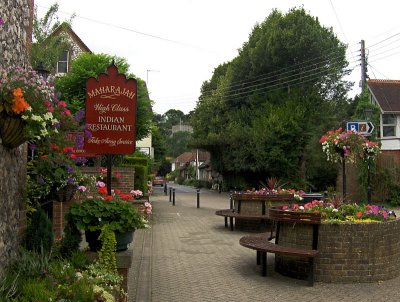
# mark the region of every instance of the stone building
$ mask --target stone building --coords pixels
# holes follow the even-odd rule
[[[25,188],[27,148],[25,144],[17,148],[11,149],[4,147],[0,142],[0,249],[0,275],[2,275],[6,267],[17,251],[21,236],[19,236],[21,227],[25,225],[25,215],[23,201],[23,193]],[[34,0],[2,0],[0,7],[0,70],[9,70],[17,66],[21,66],[25,67],[29,65],[29,53],[31,45]]]

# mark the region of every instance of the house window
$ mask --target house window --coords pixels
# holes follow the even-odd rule
[[[66,50],[60,55],[59,60],[57,63],[57,73],[67,73],[68,71],[68,65],[69,55],[69,51]]]
[[[396,116],[393,114],[383,114],[382,117],[382,137],[391,137],[396,136]]]

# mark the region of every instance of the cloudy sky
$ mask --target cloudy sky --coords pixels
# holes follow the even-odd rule
[[[355,82],[352,94],[359,93],[360,66],[359,68],[360,40],[364,39],[369,57],[369,78],[388,79],[400,79],[399,63],[400,59],[400,20],[398,16],[400,5],[399,0],[363,1],[333,0],[246,0],[140,0],[58,0],[60,20],[68,19],[72,13],[77,14],[72,25],[73,29],[93,52],[117,55],[126,58],[134,74],[147,82],[151,98],[154,102],[154,111],[161,114],[170,109],[178,109],[186,113],[195,108],[202,83],[211,78],[214,68],[220,64],[231,60],[238,54],[238,50],[248,38],[254,25],[263,21],[275,8],[285,13],[291,8],[303,6],[310,14],[318,18],[323,26],[332,28],[341,41],[348,45],[348,60],[353,71],[350,80]],[[38,14],[41,18],[55,0],[35,0],[38,10]]]

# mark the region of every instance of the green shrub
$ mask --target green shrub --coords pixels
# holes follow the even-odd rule
[[[82,238],[81,234],[79,230],[72,221],[70,217],[67,213],[66,217],[67,223],[64,229],[64,235],[61,241],[60,245],[60,249],[59,251],[62,257],[68,257],[74,252],[78,251]]]
[[[22,286],[18,297],[13,301],[20,302],[43,301],[55,301],[55,293],[53,290],[49,289],[46,280],[32,279],[26,281]]]
[[[72,266],[80,270],[82,270],[86,268],[90,263],[90,262],[85,252],[83,251],[78,250],[70,254],[69,258],[67,259],[71,262]]]
[[[101,230],[99,238],[102,244],[101,250],[98,252],[99,262],[104,268],[110,272],[117,273],[116,258],[116,240],[114,231],[110,229],[110,225],[104,225]]]
[[[146,166],[138,165],[134,165],[135,172],[134,183],[134,188],[139,190],[143,192],[147,192],[148,191],[147,186],[148,173],[147,168]]]
[[[31,221],[26,230],[24,243],[27,250],[39,252],[42,252],[42,250],[46,253],[50,253],[53,244],[54,238],[52,228],[52,224],[50,220],[42,209],[38,209],[32,216]]]
[[[30,251],[23,249],[21,249],[18,254],[15,260],[11,264],[8,269],[11,274],[19,274],[20,278],[27,279],[32,278],[36,278],[44,274],[44,272],[48,270],[49,265],[50,261],[50,257],[49,253],[45,253],[42,248],[40,253]]]

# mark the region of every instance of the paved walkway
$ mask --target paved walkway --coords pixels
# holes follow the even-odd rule
[[[353,301],[400,301],[400,277],[387,281],[364,284],[332,284],[316,282],[314,287],[308,287],[305,281],[285,277],[273,272],[271,277],[261,277],[259,268],[255,263],[255,252],[239,245],[239,239],[246,232],[232,231],[224,227],[224,218],[214,214],[216,209],[230,208],[228,194],[205,191],[201,193],[200,209],[196,209],[196,194],[188,193],[176,194],[176,205],[172,206],[168,197],[156,192],[151,198],[153,212],[150,229],[136,231],[134,241],[131,247],[134,255],[133,265],[129,278],[130,293],[129,291],[130,302],[163,302],[252,301]],[[269,255],[272,259],[275,255]]]

